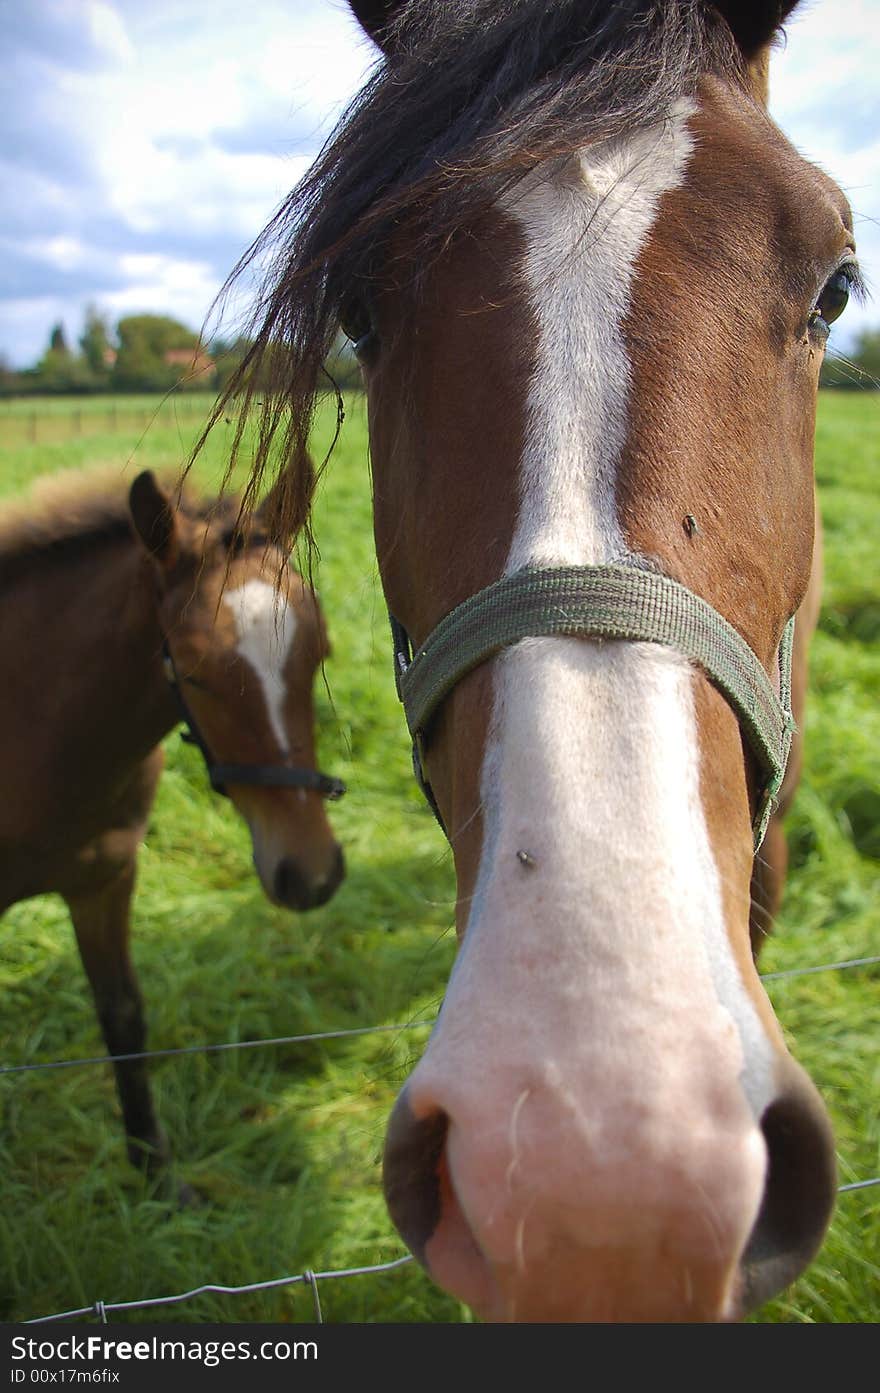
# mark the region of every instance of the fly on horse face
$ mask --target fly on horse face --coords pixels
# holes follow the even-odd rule
[[[782,0],[349,0],[383,57],[268,236],[284,239],[247,372],[270,362],[290,411],[288,447],[304,446],[322,360],[340,323],[360,358],[368,400],[377,556],[393,629],[396,678],[414,742],[415,769],[452,847],[457,878],[458,956],[436,1027],[393,1111],[383,1174],[391,1218],[433,1278],[488,1320],[738,1320],[793,1280],[821,1246],[836,1187],[833,1136],[818,1092],[790,1055],[758,976],[752,945],[773,918],[786,868],[780,819],[796,781],[806,648],[820,584],[812,457],[818,373],[829,328],[858,280],[850,210],[838,187],[794,150],[767,114],[768,53],[793,5]],[[266,395],[251,487],[257,488],[279,416]],[[294,523],[307,513],[310,481],[288,473],[286,509]]]
[[[213,787],[228,795],[250,829],[255,866],[266,895],[277,904],[302,911],[328,901],[343,877],[343,857],[325,815],[323,797],[339,797],[344,785],[316,770],[312,689],[316,670],[329,649],[318,599],[277,549],[268,545],[260,514],[239,522],[233,501],[175,508],[151,473],[143,473],[127,489],[117,480],[64,475],[0,515],[0,618],[6,671],[0,739],[4,794],[0,816],[0,911],[37,894],[57,892],[69,910],[108,1049],[113,1056],[145,1050],[142,997],[129,953],[129,919],[138,853],[163,766],[161,739],[183,720],[206,758]],[[144,1060],[114,1065],[131,1161],[151,1172],[166,1159],[166,1145],[153,1108]]]

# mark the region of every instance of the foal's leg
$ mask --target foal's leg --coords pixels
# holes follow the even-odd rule
[[[142,997],[129,951],[130,907],[135,879],[134,854],[129,864],[100,889],[79,894],[65,894],[77,938],[80,953],[93,993],[99,1021],[109,1052],[114,1055],[140,1052],[145,1048],[146,1029]],[[156,1173],[168,1159],[168,1147],[154,1111],[145,1060],[133,1060],[114,1063],[117,1089],[122,1109],[130,1161],[148,1174]]]

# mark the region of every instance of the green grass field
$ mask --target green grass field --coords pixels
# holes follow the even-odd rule
[[[355,398],[317,499],[318,581],[334,647],[318,702],[320,767],[346,779],[350,793],[329,812],[347,856],[348,878],[331,904],[306,916],[289,915],[267,904],[251,871],[249,837],[228,803],[211,795],[197,754],[173,735],[167,741],[168,764],[141,859],[133,942],[155,1048],[431,1020],[437,1010],[454,954],[451,857],[411,778],[404,723],[394,694],[386,620],[373,550],[363,408]],[[385,1214],[379,1164],[388,1110],[428,1034],[420,1027],[316,1044],[185,1056],[152,1065],[158,1107],[176,1154],[179,1173],[204,1196],[200,1208],[171,1212],[127,1165],[110,1070],[104,1066],[0,1076],[3,1205],[0,1209],[0,1320],[19,1321],[76,1307],[177,1294],[206,1283],[230,1285],[385,1262],[404,1251]],[[827,538],[826,601],[814,652],[806,773],[790,823],[793,867],[782,921],[761,962],[768,973],[876,954],[880,879],[880,576],[877,565],[880,395],[828,394],[821,399],[817,463]],[[842,1182],[880,1176],[880,994],[876,967],[772,981],[767,985],[793,1050],[817,1081],[834,1117]],[[143,467],[177,469],[185,458],[208,402],[193,396],[159,405],[156,400],[57,402],[0,403],[0,496],[17,495],[38,474],[89,466],[118,466],[121,482]],[[61,903],[49,897],[13,907],[0,933],[1,1062],[15,1064],[103,1054],[92,1004]],[[880,1319],[880,1187],[843,1194],[822,1254],[805,1277],[754,1319],[775,1322],[868,1322]],[[470,1318],[412,1265],[395,1272],[321,1283],[324,1318],[330,1322],[451,1322]],[[314,1318],[311,1293],[298,1286],[246,1296],[204,1295],[180,1305],[125,1313],[125,1321],[307,1321]],[[198,463],[197,481],[210,492],[222,474],[226,439],[221,425]],[[318,434],[329,440],[330,408]]]

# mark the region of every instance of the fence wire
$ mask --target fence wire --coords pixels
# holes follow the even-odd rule
[[[400,1032],[432,1025],[433,1019],[421,1022],[352,1028],[306,1034],[241,1041],[202,1044],[112,1055],[105,1055],[57,1061],[41,1062],[0,1067],[0,1076],[31,1071],[71,1068],[89,1065],[105,1064],[244,1049],[307,1043],[380,1033]]]
[[[0,1076],[33,1071],[50,1070],[206,1053],[317,1042],[325,1040],[355,1037],[378,1033],[394,1033],[433,1026],[435,1018],[422,1021],[414,1021],[393,1025],[381,1025],[252,1040],[201,1044],[111,1055],[104,1055],[65,1060],[0,1066]],[[762,980],[778,980],[825,972],[880,964],[880,956],[873,956],[808,967],[761,974]]]
[[[315,1309],[316,1323],[324,1323],[318,1290],[318,1281],[384,1273],[398,1269],[415,1261],[410,1253],[399,1258],[377,1265],[319,1272],[308,1269],[301,1274],[236,1286],[207,1284],[176,1295],[146,1299],[130,1302],[110,1303],[99,1300],[88,1306],[68,1311],[30,1319],[25,1324],[47,1323],[75,1319],[86,1316],[95,1316],[102,1323],[107,1323],[107,1313],[151,1308],[162,1305],[176,1305],[205,1294],[238,1295],[272,1290],[298,1284],[306,1284],[311,1287]]]
[[[399,1269],[415,1261],[410,1253],[394,1260],[371,1266],[319,1272],[307,1269],[301,1274],[236,1286],[207,1284],[180,1294],[128,1302],[111,1303],[99,1300],[86,1307],[27,1320],[25,1324],[51,1323],[93,1316],[101,1323],[107,1324],[107,1313],[145,1309],[179,1304],[205,1294],[218,1294],[232,1296],[272,1290],[299,1284],[308,1284],[312,1290],[316,1323],[324,1323],[317,1282],[366,1275],[374,1275]],[[837,1188],[839,1194],[880,1185],[880,1177],[843,1185]]]
[[[91,1317],[106,1325],[108,1314],[180,1304],[206,1294],[233,1296],[273,1290],[300,1284],[308,1285],[312,1293],[316,1323],[323,1323],[323,1315],[317,1282],[384,1273],[400,1269],[413,1261],[412,1255],[407,1254],[396,1259],[377,1265],[317,1272],[308,1268],[303,1273],[236,1286],[226,1286],[209,1283],[182,1293],[127,1302],[107,1302],[100,1298],[89,1306],[29,1319],[23,1324],[41,1324]],[[164,1058],[173,1056],[308,1043],[364,1036],[369,1034],[401,1032],[434,1025],[431,1019],[392,1025],[364,1027],[264,1039],[224,1042],[154,1050],[114,1056],[110,1055],[0,1067],[0,1076],[37,1070],[67,1068],[139,1059]],[[880,955],[762,974],[763,980],[780,980],[836,970],[843,970],[880,964]],[[880,1176],[838,1186],[838,1195],[880,1186]]]

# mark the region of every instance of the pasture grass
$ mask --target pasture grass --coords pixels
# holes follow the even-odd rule
[[[157,1106],[177,1157],[177,1174],[200,1193],[199,1206],[177,1210],[127,1164],[110,1070],[104,1066],[0,1076],[0,1150],[5,1202],[0,1211],[0,1320],[17,1321],[86,1305],[172,1295],[209,1283],[231,1285],[388,1261],[404,1251],[384,1211],[379,1166],[388,1111],[427,1036],[453,960],[453,873],[448,851],[412,780],[404,724],[393,689],[387,628],[373,548],[364,412],[356,397],[316,501],[317,578],[334,648],[317,699],[320,766],[346,779],[350,792],[329,814],[347,854],[348,878],[330,904],[307,915],[290,915],[267,904],[252,873],[247,832],[229,804],[210,795],[199,755],[173,735],[166,741],[167,765],[141,857],[133,949],[149,1011],[151,1047],[164,1048],[369,1026],[416,1026],[357,1038],[156,1060],[151,1068]],[[817,467],[827,539],[826,599],[813,657],[805,774],[790,821],[792,868],[782,920],[762,959],[768,973],[876,953],[880,838],[880,580],[876,565],[879,395],[825,394],[820,404]],[[788,1040],[828,1101],[835,1125],[842,1182],[880,1176],[878,971],[868,968],[767,982]],[[88,465],[118,467],[121,482],[143,467],[179,469],[209,402],[193,396],[165,403],[134,398],[113,417],[106,402],[46,402],[34,429],[29,401],[0,409],[0,497],[17,494],[37,475]],[[45,896],[9,910],[0,933],[1,1060],[9,1064],[90,1056],[104,1051],[62,902]],[[875,1321],[880,1317],[880,1187],[843,1194],[822,1252],[806,1276],[752,1319],[788,1323]],[[321,1283],[323,1314],[328,1322],[449,1322],[470,1317],[412,1265],[395,1272]],[[126,1322],[310,1321],[312,1293],[300,1285],[246,1296],[203,1295],[184,1304],[124,1313]],[[222,475],[227,438],[221,425],[197,465],[197,482],[211,492]],[[318,424],[318,438],[329,441],[333,416],[329,403]]]

